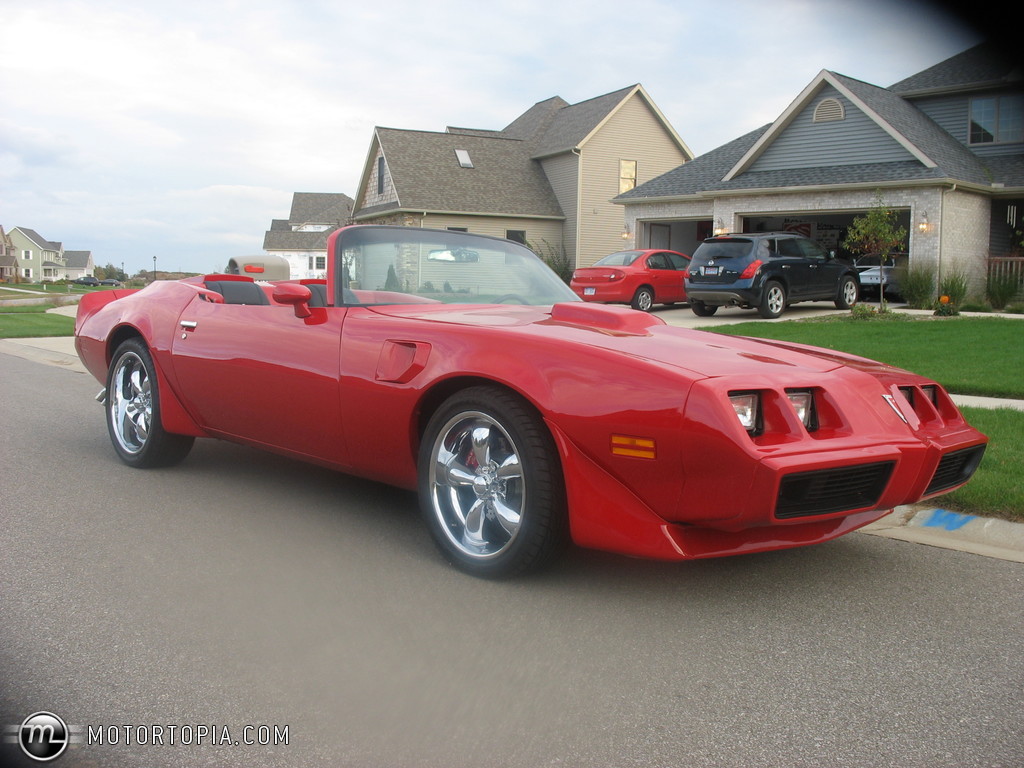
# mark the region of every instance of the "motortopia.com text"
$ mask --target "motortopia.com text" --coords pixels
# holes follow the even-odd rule
[[[130,725],[86,726],[86,744],[90,746],[115,745],[148,745],[163,746],[186,745],[249,746],[253,745],[268,746],[289,745],[289,725],[246,725],[239,729],[224,725],[200,725]]]

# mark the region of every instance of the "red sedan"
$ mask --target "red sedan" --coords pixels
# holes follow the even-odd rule
[[[669,304],[686,301],[683,273],[690,265],[690,257],[678,252],[663,250],[629,250],[614,253],[599,260],[593,266],[576,269],[570,284],[573,291],[585,301],[629,304],[635,309],[649,312],[654,304]]]

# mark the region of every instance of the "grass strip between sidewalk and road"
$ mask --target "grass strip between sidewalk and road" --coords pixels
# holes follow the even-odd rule
[[[47,313],[40,311],[28,311],[24,308],[18,307],[0,308],[0,338],[30,338],[72,336],[74,332],[74,318],[52,313]],[[12,313],[7,310],[17,310]]]
[[[999,518],[1024,524],[1024,481],[1021,470],[1024,459],[1024,412],[1008,409],[961,408],[962,412],[970,424],[988,436],[990,441],[984,459],[973,479],[964,487],[929,501],[930,504],[964,513]]]

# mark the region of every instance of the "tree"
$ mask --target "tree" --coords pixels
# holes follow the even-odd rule
[[[907,230],[897,225],[897,213],[885,205],[880,191],[876,191],[874,204],[867,213],[856,217],[848,230],[843,244],[849,251],[866,255],[877,255],[879,259],[880,276],[879,297],[880,309],[885,310],[885,268],[892,253],[902,249],[907,237]]]

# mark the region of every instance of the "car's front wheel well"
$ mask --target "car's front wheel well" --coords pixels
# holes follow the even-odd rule
[[[474,376],[463,376],[439,382],[424,394],[420,401],[414,427],[415,431],[411,445],[413,458],[418,457],[420,443],[430,420],[436,411],[455,394],[463,390],[481,385],[499,388],[507,391],[526,401],[530,406],[539,411],[534,404],[513,388],[505,384],[484,377]]]

